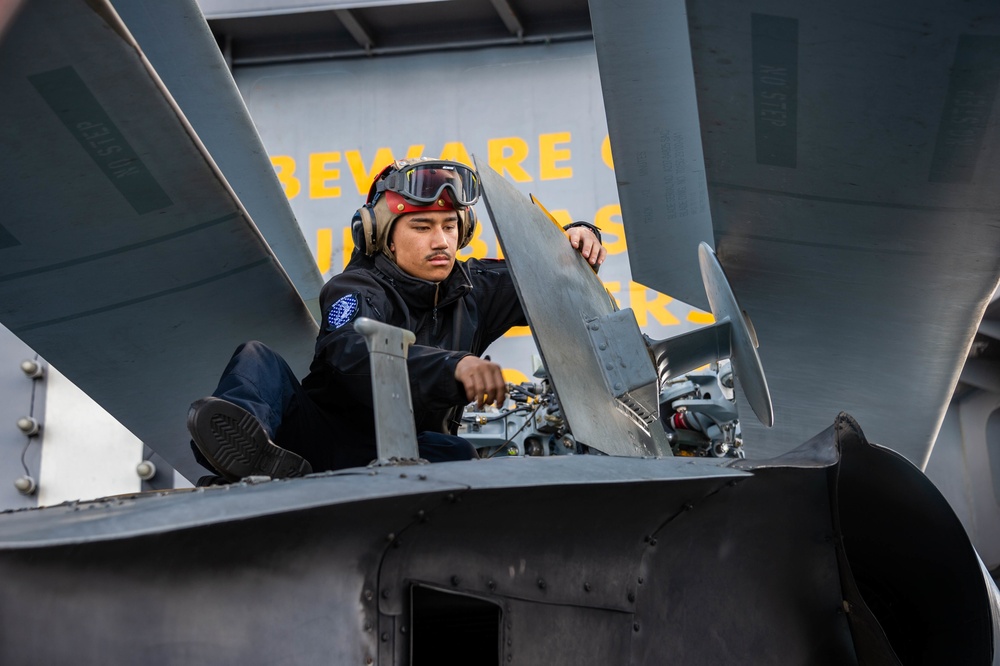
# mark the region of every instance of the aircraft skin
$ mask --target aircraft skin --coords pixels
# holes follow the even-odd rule
[[[594,664],[617,663],[893,664],[994,663],[995,595],[959,522],[925,476],[896,453],[867,444],[853,420],[846,416],[785,459],[728,464],[722,459],[585,457],[522,458],[352,470],[299,479],[122,497],[12,513],[0,517],[0,570],[5,582],[0,604],[4,627],[0,658],[5,663],[129,663],[141,654],[143,663],[162,664],[209,658],[216,663],[445,663]]]
[[[220,662],[446,663],[456,655],[466,663],[887,663],[1000,663],[995,653],[1000,597],[954,513],[926,477],[901,454],[869,443],[852,417],[837,414],[775,459],[754,460],[573,456],[365,468],[294,479],[114,498],[0,515],[2,663],[175,662],[206,658]],[[311,347],[315,326],[310,309],[201,140],[110,5],[92,1],[28,2],[0,41],[1,124],[5,216],[0,254],[0,319],[172,462],[184,452],[171,419],[208,383],[237,337],[272,339],[292,356]],[[30,179],[15,181],[9,169],[31,159],[66,170],[68,186],[57,193]],[[497,211],[520,206],[495,182],[485,193]],[[170,2],[179,16],[199,16],[196,5]],[[512,221],[499,214],[493,221],[501,238]],[[535,248],[556,257],[559,247]],[[518,257],[508,256],[517,279]]]
[[[836,410],[850,411],[874,440],[897,451],[924,468],[974,336],[1000,276],[1000,189],[1000,124],[994,111],[1000,71],[1000,17],[993,2],[846,3],[740,2],[724,0],[615,3],[595,0],[590,6],[631,267],[636,280],[699,307],[706,303],[697,273],[695,247],[705,241],[715,248],[741,303],[753,320],[777,413],[774,429],[743,419],[744,433],[759,454],[778,455],[821,430]],[[664,262],[661,247],[679,248]]]

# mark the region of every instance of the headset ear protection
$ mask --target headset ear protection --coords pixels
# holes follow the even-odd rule
[[[474,208],[470,206],[459,212],[460,221],[462,222],[460,228],[460,232],[457,249],[463,249],[470,243],[475,233],[477,227],[478,221]]]
[[[383,248],[378,247],[379,229],[379,223],[375,208],[377,201],[373,203],[367,203],[356,211],[351,221],[351,232],[355,247],[367,256],[372,256]],[[470,243],[474,235],[478,224],[478,220],[473,207],[469,206],[463,210],[456,211],[459,217],[460,225],[457,249],[463,249]],[[390,225],[395,218],[391,218],[388,222]]]
[[[379,247],[380,227],[383,224],[391,225],[398,216],[389,212],[384,202],[378,211],[376,207],[385,196],[379,189],[379,183],[395,170],[406,164],[406,161],[398,161],[386,166],[372,182],[365,205],[358,209],[352,219],[351,226],[352,237],[356,248],[363,252],[367,256],[372,256],[384,248]],[[469,206],[457,211],[460,223],[456,249],[462,249],[470,243],[475,233],[478,222],[473,206]]]
[[[351,231],[354,244],[356,248],[367,256],[372,256],[376,251],[377,238],[376,234],[377,226],[375,215],[372,204],[366,204],[357,210],[352,219],[351,226]]]

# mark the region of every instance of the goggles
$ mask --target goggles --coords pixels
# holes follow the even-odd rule
[[[440,199],[445,190],[450,190],[450,197],[455,207],[470,207],[479,200],[481,192],[480,183],[477,172],[469,167],[457,162],[441,160],[428,160],[415,162],[398,161],[386,168],[373,185],[368,198],[369,204],[380,194],[387,191],[393,192],[416,204],[430,205]]]

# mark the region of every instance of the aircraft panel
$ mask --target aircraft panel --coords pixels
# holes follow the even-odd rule
[[[242,340],[258,338],[280,350],[300,373],[306,369],[316,330],[312,315],[209,155],[109,5],[66,2],[29,4],[0,45],[0,86],[4,91],[0,135],[4,247],[0,247],[0,311],[2,322],[189,479],[205,474],[191,456],[184,421],[189,402],[212,391],[229,355]]]
[[[919,465],[925,463],[982,313],[1000,277],[1000,228],[994,223],[1000,210],[1000,146],[995,105],[1000,68],[1000,19],[990,3],[924,2],[873,5],[861,2],[825,6],[786,2],[695,2],[687,7],[702,142],[717,252],[736,294],[755,324],[763,363],[774,400],[776,426],[770,432],[743,418],[747,450],[765,456],[789,449],[821,429],[839,409],[859,419],[871,439],[898,450]],[[657,2],[644,2],[615,8],[647,23],[664,25],[677,18]],[[645,233],[628,190],[621,188],[624,225],[642,239]],[[609,111],[609,126],[619,133],[643,136],[630,117]],[[684,128],[684,117],[665,107],[673,122]]]
[[[670,455],[669,443],[657,416],[657,379],[648,351],[630,310],[623,310],[617,322],[609,319],[617,309],[590,265],[569,243],[559,225],[489,166],[477,160],[486,205],[512,274],[516,288],[570,432],[576,440],[609,455],[640,456]],[[640,393],[652,392],[653,400],[641,414],[632,409],[627,391],[634,388]],[[609,379],[613,370],[638,377],[648,369],[648,382],[629,387],[624,379]],[[555,298],[537,286],[554,285],[561,293]],[[534,261],[539,255],[547,259],[543,262]],[[604,357],[598,349],[610,349]]]
[[[590,2],[591,14],[615,170],[634,280],[706,311],[710,309],[700,278],[697,247],[701,241],[714,245],[693,72],[684,0],[649,3]]]
[[[211,19],[275,15],[302,12],[309,12],[339,10],[354,10],[369,7],[409,4],[420,2],[434,2],[443,0],[200,0],[199,4],[203,7],[205,15]]]
[[[305,302],[318,318],[318,300],[323,281],[286,197],[282,193],[267,153],[216,41],[204,20],[197,0],[173,0],[169,3],[150,0],[117,0],[114,6],[171,94],[223,173]]]

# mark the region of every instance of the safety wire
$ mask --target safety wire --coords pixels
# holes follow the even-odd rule
[[[31,443],[32,435],[26,435],[26,442],[20,457],[22,466],[26,476],[30,476],[30,472],[26,463],[26,453]],[[29,417],[34,417],[35,402],[37,386],[39,382],[33,379],[32,380],[32,386],[30,404]],[[39,363],[39,356],[36,354],[34,358],[35,363]]]

